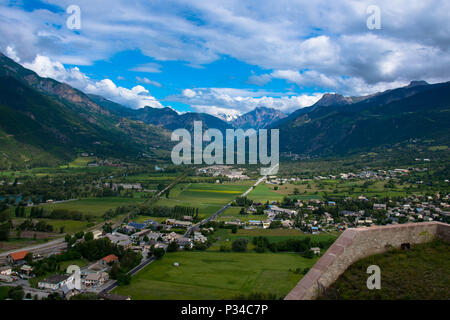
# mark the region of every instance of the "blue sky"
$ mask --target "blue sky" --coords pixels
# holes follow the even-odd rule
[[[147,105],[154,107],[171,107],[180,112],[195,111],[230,117],[250,111],[259,106],[272,107],[288,113],[312,104],[326,92],[337,92],[346,95],[364,95],[408,84],[412,80],[422,79],[432,82],[448,81],[450,70],[450,41],[449,2],[444,0],[424,1],[417,0],[375,1],[380,10],[381,29],[369,30],[366,22],[371,13],[366,10],[374,1],[276,0],[244,1],[194,0],[148,1],[126,0],[95,1],[81,0],[0,0],[0,50],[18,62],[44,76],[68,83],[88,93],[98,94],[131,108],[138,108]],[[69,15],[65,9],[74,4],[80,7],[81,13],[81,30],[71,30],[65,25]]]

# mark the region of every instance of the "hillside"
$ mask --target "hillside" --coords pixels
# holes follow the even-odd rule
[[[266,128],[275,122],[284,118],[288,116],[280,111],[274,109],[262,107],[257,107],[252,111],[245,114],[239,117],[232,122],[232,125],[236,128],[240,128],[245,130],[251,128],[256,129],[254,130]]]
[[[407,141],[411,139],[431,140],[444,145],[448,144],[450,139],[448,129],[450,125],[450,82],[432,85],[415,85],[388,91],[370,97],[355,103],[346,103],[335,105],[316,105],[296,111],[287,118],[273,126],[280,129],[280,145],[281,151],[305,155],[345,155],[370,150],[376,147]]]
[[[157,158],[165,155],[156,148],[165,145],[167,150],[168,133],[150,125],[118,117],[94,102],[82,92],[67,85],[48,78],[41,78],[35,73],[22,67],[7,57],[0,55],[0,130],[0,167],[7,168],[11,166],[34,165],[52,165],[66,161],[75,157],[79,152],[91,152],[101,156],[126,159],[137,158],[143,153]]]
[[[392,300],[417,299],[446,300],[450,299],[450,244],[438,240],[428,243],[415,245],[409,250],[396,249],[389,252],[368,257],[353,264],[342,274],[334,284],[323,293],[319,299],[346,300],[344,299],[358,300],[381,299]],[[369,265],[379,265],[381,272],[381,290],[368,290],[366,284],[368,275],[366,271]]]
[[[184,128],[193,131],[193,121],[202,121],[204,129],[211,128],[216,128],[222,131],[232,127],[230,124],[218,118],[208,114],[202,113],[196,113],[192,112],[180,114],[168,107],[162,108],[153,108],[148,106],[138,109],[131,109],[116,103],[110,101],[100,96],[90,95],[91,99],[115,115],[157,126],[160,126],[172,131],[180,128]]]

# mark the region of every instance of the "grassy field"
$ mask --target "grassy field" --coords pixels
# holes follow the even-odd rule
[[[266,184],[262,183],[263,184],[260,184],[249,193],[248,198],[257,202],[267,203],[265,202],[268,201],[280,201],[283,199],[284,195],[280,193],[278,193],[273,190],[273,186],[270,186]]]
[[[60,265],[60,270],[65,271],[63,270],[67,270],[67,267],[71,265],[76,265],[82,268],[88,265],[88,261],[83,259],[76,259],[78,260],[73,260],[61,262]]]
[[[266,214],[262,215],[244,214],[246,215],[240,214],[240,211],[242,207],[230,207],[219,216],[216,219],[216,221],[232,221],[236,219],[238,219],[242,222],[246,222],[250,220],[264,220],[268,217],[267,216]]]
[[[88,163],[94,162],[97,159],[94,157],[78,157],[68,164],[69,169],[70,168],[74,168],[87,167]]]
[[[163,198],[158,201],[157,205],[173,207],[177,205],[194,207],[199,208],[199,216],[203,218],[210,216],[213,214],[225,205],[247,190],[248,190],[252,182],[247,181],[243,182],[227,183],[222,184],[200,183],[177,184],[170,192],[169,198]]]
[[[276,185],[260,184],[247,196],[252,200],[260,202],[273,201],[278,201],[282,200],[284,196],[289,196],[290,198],[302,200],[317,199],[322,199],[323,196],[350,197],[356,198],[361,195],[369,197],[400,197],[408,195],[406,189],[411,186],[409,184],[401,185],[397,185],[393,188],[385,188],[386,181],[378,181],[371,183],[367,186],[364,186],[365,181],[359,180],[346,182],[341,180],[321,180],[317,181],[313,181],[299,181],[292,183],[288,183],[281,185]],[[294,193],[297,188],[297,194]]]
[[[0,301],[3,300],[4,300],[8,298],[8,292],[10,288],[11,287],[4,286],[0,286]]]
[[[232,241],[239,238],[245,238],[249,240],[248,249],[251,251],[254,247],[251,240],[255,237],[262,236],[267,237],[270,242],[275,242],[284,241],[290,239],[296,239],[308,237],[315,242],[329,241],[337,239],[339,235],[338,233],[334,234],[317,234],[319,235],[306,234],[299,230],[291,229],[268,229],[257,228],[253,229],[238,229],[237,233],[232,233],[230,229],[220,229],[216,231],[215,235],[218,241],[215,242],[207,251],[219,251],[221,245],[227,245],[229,246]]]
[[[70,201],[62,203],[50,204],[43,204],[44,207],[51,210],[54,209],[65,209],[69,210],[78,211],[95,216],[99,216],[103,215],[106,210],[110,209],[114,209],[119,206],[144,201],[144,199],[138,198],[111,197],[105,197],[103,198],[90,198],[82,199],[74,201]]]
[[[389,300],[406,299],[416,299],[420,300],[427,299],[450,300],[450,244],[439,241],[434,241],[426,244],[415,245],[408,251],[397,249],[386,253],[370,256],[355,263],[348,268],[320,299],[385,299]],[[368,290],[366,284],[368,275],[366,271],[369,265],[379,265],[381,272],[381,290]]]
[[[192,252],[180,251],[167,254],[160,260],[152,263],[133,278],[130,285],[115,289],[113,293],[123,295],[129,295],[134,299],[144,300],[151,299],[172,299],[176,300],[187,299],[203,300],[208,299],[231,299],[238,294],[247,294],[257,292],[272,293],[283,298],[296,284],[302,276],[289,270],[299,268],[309,268],[315,263],[315,259],[306,259],[297,254],[292,253],[262,254],[248,253]],[[175,261],[179,263],[179,267],[174,266]]]

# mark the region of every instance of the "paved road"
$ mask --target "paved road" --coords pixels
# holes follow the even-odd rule
[[[135,275],[145,267],[157,259],[155,257],[151,257],[140,264],[134,268],[129,271],[128,274],[131,276]],[[103,289],[102,289],[100,293],[108,293],[118,286],[117,280],[116,282],[115,280],[114,282],[108,285]]]
[[[170,184],[165,188],[156,194],[156,197],[160,197],[164,192],[171,188],[178,183],[188,175],[185,173],[179,177]]]
[[[197,229],[202,225],[208,223],[208,222],[213,220],[219,215],[227,209],[231,207],[232,202],[230,202],[223,207],[211,216],[194,225],[189,228],[188,229],[185,234],[185,237],[188,237],[193,231]],[[241,195],[241,197],[245,197],[246,196],[258,185],[267,178],[267,176],[263,176],[252,186],[246,191]]]

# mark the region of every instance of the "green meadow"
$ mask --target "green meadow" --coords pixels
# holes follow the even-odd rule
[[[88,198],[60,203],[48,204],[43,204],[44,207],[50,210],[57,209],[65,209],[75,211],[79,211],[83,213],[99,217],[106,211],[109,209],[114,209],[122,205],[130,204],[144,201],[144,199],[136,198],[114,197],[106,197],[102,198]]]
[[[317,259],[306,259],[295,253],[265,253],[261,254],[248,252],[244,253],[220,252],[193,252],[179,251],[174,253],[168,253],[160,260],[154,262],[132,278],[130,285],[119,287],[112,292],[116,294],[131,296],[133,300],[156,299],[170,299],[174,300],[189,299],[197,300],[206,299],[233,299],[237,294],[264,293],[276,294],[279,298],[284,297],[296,284],[303,276],[290,271],[299,268],[311,268]],[[174,266],[175,262],[179,263],[179,267]]]
[[[227,222],[228,221],[232,221],[238,219],[242,222],[247,222],[250,220],[264,220],[268,217],[267,216],[266,214],[261,215],[247,214],[240,214],[241,208],[243,207],[231,207],[226,210],[220,215],[216,218],[216,221],[223,221]]]
[[[248,194],[248,198],[257,202],[265,203],[268,201],[280,201],[283,199],[284,195],[279,193],[273,190],[273,186],[270,186],[264,183],[261,183]]]

